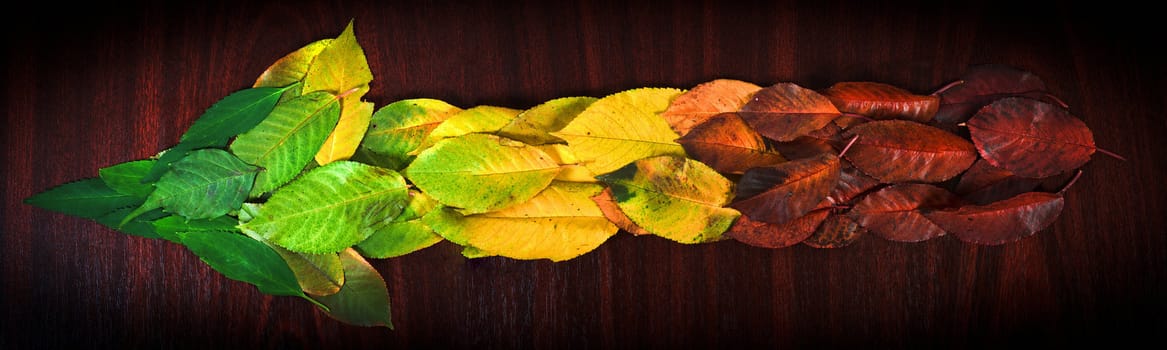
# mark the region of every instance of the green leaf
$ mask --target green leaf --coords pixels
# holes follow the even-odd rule
[[[141,181],[147,174],[153,166],[156,161],[149,159],[121,163],[116,165],[100,169],[99,172],[100,177],[105,184],[117,192],[135,197],[144,200],[154,189],[153,183],[144,183]]]
[[[522,141],[527,144],[537,145],[552,143],[567,143],[563,139],[551,135],[550,132],[559,131],[567,125],[579,114],[598,99],[591,97],[566,97],[552,100],[522,112],[506,126],[499,130],[498,135]]]
[[[521,111],[515,109],[493,106],[477,106],[472,108],[461,111],[443,122],[433,129],[422,144],[414,150],[414,154],[428,148],[439,140],[475,133],[495,133],[513,121]]]
[[[153,225],[153,221],[160,218],[168,215],[160,209],[156,209],[143,213],[124,225],[120,225],[121,221],[134,211],[132,207],[118,209],[94,219],[97,222],[108,228],[127,234],[147,238],[164,238],[162,234],[158,233]]]
[[[228,278],[254,285],[264,294],[282,296],[297,296],[316,303],[313,299],[307,297],[301,289],[292,271],[280,256],[265,244],[240,234],[216,232],[197,232],[186,235],[181,242],[208,265]]]
[[[304,80],[303,92],[308,93],[319,91],[325,91],[337,95],[344,95],[346,91],[363,87],[372,81],[373,77],[363,50],[359,44],[353,30],[353,21],[350,21],[341,34],[324,48],[315,58],[307,70]]]
[[[410,191],[408,204],[402,212],[390,222],[376,229],[374,233],[355,247],[363,256],[371,258],[386,258],[402,256],[433,245],[444,240],[420,219],[439,204],[423,192]]]
[[[560,131],[550,133],[566,140],[574,153],[593,174],[600,175],[611,172],[639,159],[660,155],[685,156],[684,149],[675,141],[679,136],[660,115],[670,104],[672,100],[681,94],[683,90],[664,88],[640,88],[617,93],[603,98],[593,103]]]
[[[312,159],[337,123],[340,113],[339,100],[333,95],[326,92],[313,92],[277,105],[268,117],[253,129],[238,136],[229,149],[243,161],[265,169],[257,175],[255,184],[251,191],[252,197],[271,191],[283,185],[299,174]]]
[[[252,220],[241,225],[241,229],[254,231],[268,241],[295,252],[316,253],[334,253],[364,240],[373,233],[377,225],[398,215],[406,204],[407,188],[404,179],[394,171],[350,161],[338,161],[312,170],[275,192]]]
[[[222,147],[230,138],[249,130],[261,123],[272,111],[282,94],[291,87],[277,88],[262,87],[245,89],[235,92],[217,102],[200,116],[181,137],[178,145],[162,155],[142,180],[143,184],[155,181],[167,170],[169,165],[177,161],[193,150],[211,147]]]
[[[211,219],[200,219],[192,220],[176,215],[169,215],[153,221],[152,225],[157,235],[164,239],[177,243],[182,243],[182,238],[191,233],[223,232],[224,233],[239,233],[240,231],[237,227],[238,221],[231,217],[226,215]]]
[[[339,256],[344,268],[345,282],[343,287],[335,294],[316,297],[319,302],[328,306],[327,314],[334,319],[348,324],[367,327],[384,326],[393,329],[391,318],[390,301],[386,283],[377,270],[364,259],[354,250],[350,248],[340,252]]]
[[[306,76],[309,66],[321,51],[331,43],[333,39],[323,39],[311,43],[281,58],[268,67],[257,79],[252,87],[285,87],[299,82]]]
[[[60,185],[24,199],[24,203],[59,213],[90,219],[95,219],[111,212],[116,209],[130,207],[140,204],[142,200],[134,196],[120,193],[106,185],[104,181],[99,178],[90,178]]]
[[[462,110],[443,101],[432,99],[407,99],[387,105],[377,110],[373,115],[367,132],[354,159],[365,163],[397,170],[403,169],[413,160],[411,153],[420,146],[434,128]]]
[[[528,200],[550,184],[559,171],[559,166],[544,152],[520,142],[485,134],[471,134],[440,141],[430,148],[420,153],[415,161],[404,172],[413,184],[442,204],[463,209],[470,213],[480,213],[500,209]]]
[[[258,169],[243,162],[228,152],[218,149],[204,149],[192,152],[186,157],[173,164],[171,171],[167,172],[155,185],[155,189],[140,207],[124,219],[123,223],[129,221],[138,214],[157,208],[163,208],[168,212],[177,214],[189,219],[208,219],[221,216],[240,207],[252,185]]]
[[[617,232],[618,228],[607,219],[591,197],[600,193],[604,188],[597,184],[555,182],[530,200],[498,211],[464,216],[448,208],[436,210],[425,216],[423,220],[449,241],[462,245],[473,247],[474,250],[464,251],[464,255],[483,256],[497,255],[517,259],[549,259],[553,261],[562,261],[572,259],[595,249]]]
[[[599,176],[600,180],[609,185],[619,208],[636,224],[653,234],[681,243],[699,243],[717,241],[723,239],[722,235],[740,215],[739,211],[724,207],[733,197],[733,183],[702,163],[687,158],[671,156],[659,156],[636,161],[610,174]]]

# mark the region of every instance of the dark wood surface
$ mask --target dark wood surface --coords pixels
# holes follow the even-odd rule
[[[1161,39],[1150,11],[1106,2],[1080,7],[980,3],[964,5],[819,2],[812,6],[773,3],[673,2],[426,3],[386,2],[193,2],[186,4],[69,5],[41,2],[24,11],[6,10],[2,146],[3,211],[0,217],[0,349],[75,348],[559,348],[920,347],[962,348],[1151,341],[1167,329],[1167,237],[1165,233],[1165,87]],[[1050,229],[1019,242],[996,247],[975,246],[947,237],[910,245],[869,237],[849,247],[827,250],[798,246],[770,251],[730,241],[689,247],[657,238],[618,234],[595,251],[566,262],[464,259],[455,245],[446,242],[404,257],[372,261],[389,283],[396,330],[347,326],[329,319],[300,298],[262,296],[254,287],[222,277],[179,245],[118,234],[95,223],[26,206],[21,199],[64,182],[96,176],[100,167],[147,157],[172,145],[205,108],[229,93],[248,86],[269,63],[309,42],[337,35],[352,18],[376,79],[367,98],[380,106],[403,98],[434,97],[464,107],[485,104],[525,108],[556,97],[606,94],[646,85],[686,88],[716,78],[735,78],[763,85],[787,81],[818,89],[840,81],[880,81],[925,94],[955,79],[972,64],[1004,63],[1033,71],[1091,127],[1100,146],[1130,158],[1126,163],[1097,154],[1068,193],[1064,212]]]

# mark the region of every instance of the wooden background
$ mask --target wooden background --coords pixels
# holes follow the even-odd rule
[[[608,2],[249,2],[194,1],[189,4],[62,5],[41,0],[25,4],[33,10],[5,11],[4,111],[0,267],[0,348],[382,348],[534,348],[947,347],[963,348],[1152,341],[1167,328],[1167,240],[1165,236],[1165,95],[1162,43],[1152,11],[1103,2],[1081,7],[979,3],[958,5],[815,1],[816,5],[710,1]],[[1097,154],[1068,195],[1064,213],[1050,229],[1020,242],[997,247],[975,246],[947,237],[912,245],[869,237],[849,247],[825,251],[802,246],[773,250],[755,248],[731,241],[689,247],[657,238],[618,234],[594,252],[566,262],[464,259],[455,245],[446,242],[405,257],[372,261],[388,281],[397,330],[351,327],[329,319],[300,298],[264,296],[251,286],[223,278],[177,244],[122,235],[100,225],[23,205],[22,198],[65,182],[95,176],[100,167],[147,157],[172,145],[205,108],[233,91],[247,87],[269,63],[311,41],[336,36],[352,18],[376,79],[367,98],[380,106],[403,98],[434,97],[465,108],[485,103],[522,109],[556,97],[607,94],[646,85],[687,88],[715,78],[734,78],[765,85],[786,81],[818,89],[840,81],[878,80],[925,94],[959,77],[970,64],[1004,63],[1033,71],[1091,127],[1100,146],[1130,158],[1126,163]]]

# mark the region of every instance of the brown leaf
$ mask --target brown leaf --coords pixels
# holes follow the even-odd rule
[[[651,233],[636,224],[629,218],[624,213],[619,207],[616,202],[609,187],[604,187],[604,190],[599,194],[590,198],[598,205],[598,207],[607,219],[620,229],[634,235],[647,235]]]
[[[941,123],[954,124],[966,121],[980,108],[993,101],[1005,97],[1022,95],[1034,97],[1046,95],[1046,87],[1040,78],[1030,72],[1007,66],[993,64],[973,67],[962,76],[961,82],[940,93],[940,106],[935,116],[936,121]]]
[[[838,182],[840,170],[840,159],[832,154],[825,154],[818,157],[785,162],[774,166],[756,168],[746,171],[737,185],[737,200],[729,206],[754,220],[774,224],[782,224],[804,215],[817,207],[826,197]]]
[[[686,135],[692,128],[713,116],[721,113],[738,111],[761,87],[749,82],[729,79],[719,79],[697,85],[692,89],[677,97],[661,115],[675,132],[682,136]]]
[[[842,205],[851,201],[863,193],[879,185],[879,181],[864,174],[855,168],[848,166],[841,169],[839,180],[834,188],[827,198],[833,205]]]
[[[966,170],[977,158],[976,148],[965,139],[940,129],[915,122],[898,120],[888,120],[865,123],[848,129],[844,134],[844,139],[859,137],[844,157],[861,171],[885,183],[912,182],[926,182],[933,183],[948,180]]]
[[[974,204],[983,205],[1012,197],[1023,193],[1032,191],[1042,184],[1043,180],[1016,176],[1012,172],[992,166],[986,159],[979,159],[962,175],[954,190],[959,195],[967,202]]]
[[[981,155],[994,166],[1011,171],[1019,176],[1034,178],[1044,178],[1080,167],[1090,160],[1091,156],[1096,150],[1091,130],[1081,121],[1059,106],[1028,98],[1012,97],[998,100],[983,108],[967,123],[971,137]]]
[[[758,91],[749,102],[742,107],[739,113],[745,121],[762,135],[777,141],[789,141],[822,128],[841,114],[828,98],[812,90],[804,88],[792,83],[779,83]]]
[[[830,215],[822,222],[811,236],[805,239],[802,243],[813,248],[838,248],[850,245],[863,236],[867,230],[846,215]]]
[[[937,209],[954,207],[960,204],[959,198],[945,189],[927,184],[898,184],[887,187],[863,197],[848,213],[854,221],[879,236],[892,241],[917,242],[944,235],[945,231],[924,216],[923,210]]]
[[[926,95],[917,95],[895,86],[874,82],[842,82],[835,84],[823,92],[835,105],[841,112],[857,114],[877,119],[903,119],[924,122],[931,120],[939,106],[939,97]]]
[[[689,133],[677,140],[683,147],[688,155],[694,159],[706,164],[721,173],[740,174],[751,168],[771,165],[785,162],[785,158],[771,147],[770,143],[752,129],[735,113],[724,113],[712,117],[691,129]]]
[[[802,242],[812,235],[816,229],[830,213],[830,209],[818,209],[782,224],[775,224],[752,220],[745,215],[741,216],[724,235],[743,243],[754,246],[768,248],[784,248]]]
[[[926,213],[927,217],[938,226],[951,233],[963,241],[987,245],[996,245],[1020,240],[1046,228],[1057,218],[1064,206],[1064,199],[1060,194],[1040,192],[1029,192],[1011,198],[986,205],[970,205],[951,210],[943,210]]]

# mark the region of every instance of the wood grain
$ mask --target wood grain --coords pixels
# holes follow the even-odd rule
[[[0,348],[502,348],[506,349],[880,347],[971,348],[1032,345],[1127,344],[1167,331],[1167,236],[1165,232],[1165,95],[1163,58],[1145,38],[1155,22],[1146,11],[1045,4],[1026,6],[980,3],[963,5],[821,2],[809,7],[773,2],[709,2],[379,2],[373,1],[132,3],[121,6],[40,4],[6,15],[2,145],[3,213],[0,217]],[[1021,242],[981,248],[946,236],[915,245],[869,238],[833,251],[802,246],[770,250],[732,242],[687,246],[652,237],[616,236],[592,253],[561,263],[490,258],[467,260],[448,242],[404,257],[372,261],[389,283],[396,330],[359,328],[336,323],[299,298],[262,296],[254,287],[222,277],[178,245],[119,234],[100,225],[23,205],[24,197],[65,182],[95,176],[102,166],[148,157],[172,145],[205,108],[233,91],[247,87],[270,62],[313,40],[335,36],[351,18],[376,78],[367,99],[380,106],[404,98],[431,97],[464,107],[486,104],[523,109],[560,96],[601,96],[630,88],[656,86],[686,88],[717,78],[739,79],[765,86],[783,81],[821,89],[841,81],[878,81],[925,94],[957,78],[970,64],[1001,63],[1032,70],[1092,128],[1099,146],[1127,157],[1126,163],[1097,154],[1067,196],[1065,211],[1051,228]]]

